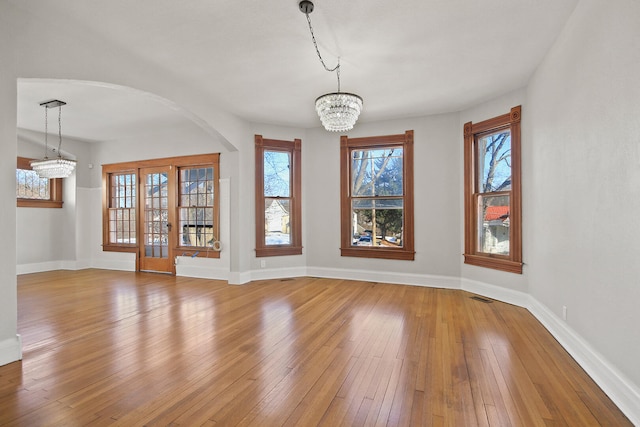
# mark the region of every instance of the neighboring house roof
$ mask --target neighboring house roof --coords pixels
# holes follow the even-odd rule
[[[277,200],[273,200],[270,206],[269,205],[269,209],[271,212],[280,211],[284,214],[287,215],[290,213],[288,211],[281,202]]]
[[[507,219],[509,216],[509,206],[488,206],[485,212],[485,216],[484,221],[492,221],[502,219]]]

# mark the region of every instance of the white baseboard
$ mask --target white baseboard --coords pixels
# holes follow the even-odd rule
[[[72,269],[76,270],[81,270],[85,269],[92,268],[91,260],[83,259],[84,260],[79,260],[75,261],[75,268]]]
[[[66,269],[64,261],[49,261],[47,262],[38,263],[22,264],[16,265],[16,273],[17,275],[34,273]]]
[[[130,271],[135,271],[135,264],[132,266],[130,262],[122,261],[101,261],[92,263],[88,260],[81,260],[77,261],[67,260],[58,260],[39,263],[23,264],[16,265],[16,275],[59,270],[80,270],[90,268]]]
[[[409,285],[421,286],[452,289],[460,289],[460,279],[455,277],[434,275],[422,275],[406,273],[387,272],[360,270],[344,269],[317,267],[307,267],[307,275],[317,277],[376,282],[385,283]]]
[[[529,294],[489,284],[465,279],[461,279],[462,289],[471,292],[500,301],[526,308],[552,335],[630,420],[635,425],[640,425],[640,389],[634,383],[629,380],[585,340],[549,309]]]
[[[498,286],[488,284],[483,282],[475,281],[463,278],[461,281],[461,289],[469,292],[474,293],[503,302],[526,308],[528,308],[529,294]]]
[[[571,328],[563,320],[532,296],[528,295],[529,301],[527,308],[543,325],[610,398],[634,425],[640,426],[640,389]]]
[[[250,271],[244,272],[235,272],[231,271],[230,273],[229,271],[228,283],[231,285],[240,285],[248,283],[252,280],[252,276]]]
[[[21,337],[19,334],[12,338],[0,341],[0,366],[8,364],[22,359],[22,348]]]
[[[135,259],[133,262],[125,260],[94,260],[90,268],[102,269],[109,270],[114,270],[129,271],[136,272],[135,263]]]
[[[251,280],[263,280],[276,279],[298,277],[302,277],[308,275],[306,267],[294,267],[290,268],[281,268],[269,269],[251,270]]]
[[[220,269],[208,267],[191,265],[188,266],[184,265],[176,265],[176,276],[183,277],[187,277],[207,279],[229,281],[229,273],[227,269]]]

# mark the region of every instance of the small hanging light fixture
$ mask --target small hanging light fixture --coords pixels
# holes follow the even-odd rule
[[[70,176],[73,172],[76,165],[76,161],[63,158],[61,152],[62,137],[61,134],[61,107],[67,103],[57,100],[52,100],[40,103],[40,106],[45,106],[45,155],[43,160],[35,160],[30,163],[32,169],[37,173],[39,177],[48,179],[57,178],[65,178]],[[58,132],[59,140],[57,152],[57,158],[53,159],[48,159],[48,109],[58,107]]]
[[[316,110],[325,129],[329,131],[335,131],[339,132],[351,130],[354,126],[362,110],[363,101],[361,97],[357,95],[340,91],[340,61],[338,57],[338,64],[333,68],[327,67],[320,53],[314,34],[309,14],[313,11],[314,7],[313,3],[308,0],[301,0],[299,3],[299,10],[306,15],[313,43],[320,61],[326,71],[333,72],[335,71],[337,76],[338,88],[337,92],[325,94],[317,98],[315,102]]]

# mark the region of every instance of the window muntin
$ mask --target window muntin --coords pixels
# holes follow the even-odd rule
[[[218,240],[215,234],[214,222],[215,184],[213,167],[198,167],[194,168],[179,168],[179,205],[178,209],[179,227],[179,247],[211,247]]]
[[[255,138],[256,156],[255,186],[256,198],[256,256],[261,257],[265,256],[294,255],[302,253],[301,225],[301,141],[297,139],[293,141],[287,141],[266,139],[257,134]]]
[[[135,172],[126,172],[122,173],[115,173],[110,175],[110,194],[108,211],[109,225],[109,244],[128,245],[135,245],[137,233],[136,226],[136,196],[137,192],[136,183],[137,180]]]
[[[17,207],[24,207],[61,208],[63,203],[62,198],[62,178],[52,179],[40,178],[35,171],[32,170],[30,164],[31,159],[18,157],[16,171],[16,191]]]
[[[169,229],[166,224],[169,223],[169,175],[165,172],[146,172],[146,178],[141,179],[143,188],[144,218],[142,236],[145,248],[145,255],[152,258],[169,258]]]
[[[269,246],[276,245],[287,245],[291,244],[290,214],[291,208],[291,152],[264,150],[264,174],[263,174],[265,206],[265,245]]]
[[[32,170],[20,169],[16,169],[16,196],[23,199],[50,200],[50,180],[47,178],[40,178],[36,172]]]
[[[386,136],[363,138],[355,138],[341,137],[341,255],[348,256],[382,258],[410,260],[414,260],[413,219],[413,131],[408,131],[403,134]]]
[[[509,256],[510,238],[510,192],[512,188],[511,147],[511,129],[506,128],[484,134],[480,134],[475,137],[478,163],[476,181],[477,200],[478,210],[476,218],[477,236],[476,250],[481,253]]]
[[[215,153],[103,165],[103,250],[108,251],[133,252],[139,253],[141,241],[152,245],[167,246],[158,250],[160,255],[165,256],[165,251],[170,259],[175,255],[185,255],[197,257],[220,258],[219,227],[219,154]],[[191,218],[201,221],[193,224],[201,226],[185,233],[183,225],[192,225]],[[138,183],[143,170],[150,182]],[[168,173],[154,173],[164,168],[168,168]],[[130,177],[115,179],[118,175]],[[146,190],[150,190],[152,194],[145,194]],[[181,181],[185,186],[179,189]],[[190,244],[185,245],[187,238]],[[178,172],[184,172],[181,177]]]
[[[510,113],[478,123],[467,123],[464,127],[465,151],[465,263],[485,267],[518,273],[522,272],[521,238],[520,149],[520,106],[513,108]]]
[[[352,224],[353,246],[371,246],[402,247],[403,241],[402,235],[404,214],[403,191],[403,149],[399,147],[384,147],[364,150],[360,149],[351,149],[351,207],[353,220]]]

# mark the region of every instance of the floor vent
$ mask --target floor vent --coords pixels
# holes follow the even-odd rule
[[[471,299],[485,303],[492,303],[493,301],[493,300],[485,298],[478,296],[472,296]]]

